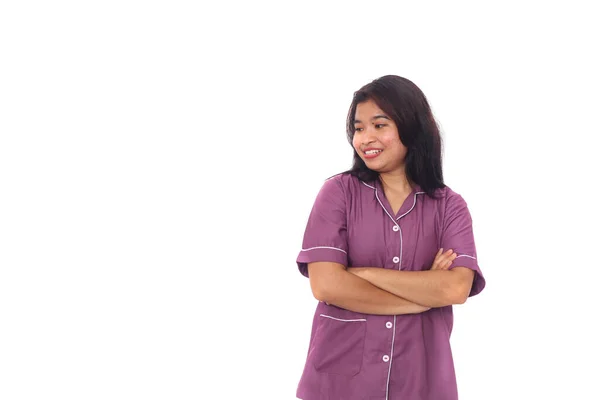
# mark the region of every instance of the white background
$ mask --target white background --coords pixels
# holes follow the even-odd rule
[[[452,341],[461,399],[599,398],[597,309],[598,175],[598,23],[590,2],[420,2],[418,7],[408,2],[221,2],[218,6],[179,1],[29,2],[5,1],[0,8],[0,399],[293,399],[303,366],[316,302],[295,264],[310,207],[325,178],[350,167],[352,151],[345,137],[345,117],[353,92],[373,79],[391,73],[409,78],[425,92],[443,131],[445,182],[467,200],[473,217],[480,264],[488,283],[483,293],[456,308]]]

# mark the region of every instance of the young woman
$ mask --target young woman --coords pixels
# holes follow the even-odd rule
[[[443,183],[440,134],[426,97],[414,83],[399,76],[384,76],[366,85],[354,94],[347,120],[348,138],[354,149],[353,169],[328,179],[320,190],[310,214],[297,264],[301,273],[309,278],[313,295],[319,300],[314,317],[307,360],[296,394],[299,399],[307,400],[456,400],[458,396],[452,356],[449,340],[453,322],[452,305],[461,304],[484,288],[485,282],[478,265],[470,215],[465,200]]]

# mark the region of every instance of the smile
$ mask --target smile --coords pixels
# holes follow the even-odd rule
[[[365,156],[365,158],[374,158],[378,156],[383,150],[368,150],[364,152]]]

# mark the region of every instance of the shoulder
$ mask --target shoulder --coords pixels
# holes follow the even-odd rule
[[[446,186],[443,188],[436,189],[434,193],[436,198],[432,199],[444,207],[453,204],[466,204],[464,198],[458,193],[448,186]]]
[[[356,177],[346,172],[342,172],[331,177],[327,178],[323,184],[322,190],[330,192],[335,192],[342,193],[346,196],[351,196],[361,190],[366,189],[373,189],[373,185],[368,183],[363,182]]]
[[[434,198],[430,197],[425,194],[422,195],[425,199],[423,204],[431,211],[435,212],[438,215],[444,220],[451,218],[458,214],[469,214],[467,203],[460,193],[458,193],[448,186],[443,187],[445,188],[439,188],[434,191]]]
[[[461,194],[460,194],[447,186],[441,190],[441,197],[440,210],[445,224],[458,223],[471,223],[471,215],[467,203]]]

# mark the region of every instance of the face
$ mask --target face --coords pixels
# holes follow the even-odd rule
[[[369,169],[382,173],[390,173],[403,171],[407,149],[400,140],[396,125],[392,119],[382,111],[374,101],[370,100],[358,104],[355,115],[355,131],[353,139],[353,146],[361,158]]]

